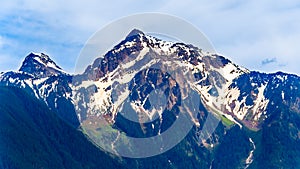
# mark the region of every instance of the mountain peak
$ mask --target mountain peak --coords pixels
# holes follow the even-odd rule
[[[126,36],[129,37],[137,35],[145,35],[141,30],[134,28],[136,29],[134,29]]]
[[[63,70],[52,60],[51,60],[49,56],[43,53],[33,53],[33,52],[26,56],[26,57],[22,64],[22,65],[19,70],[20,71],[26,72],[31,74],[39,78],[44,77],[51,75],[57,75],[63,73]]]
[[[43,59],[44,60],[51,60],[49,56],[43,53],[38,53],[32,52],[26,57],[38,57]]]

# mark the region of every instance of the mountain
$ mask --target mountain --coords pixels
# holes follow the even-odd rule
[[[64,74],[63,70],[58,66],[57,66],[55,62],[50,59],[49,56],[46,55],[42,53],[40,54],[30,53],[25,59],[19,71],[26,72],[33,75],[34,77],[39,78],[44,78],[53,75],[57,75]]]
[[[0,85],[5,86],[15,86],[24,89],[29,92],[35,97],[45,102],[51,110],[56,112],[61,118],[75,127],[77,127],[80,125],[77,117],[75,111],[72,101],[71,96],[72,90],[69,85],[72,79],[72,76],[64,72],[54,61],[50,59],[50,57],[42,53],[40,54],[30,53],[25,59],[20,68],[19,71],[15,71],[7,72],[1,75],[0,80]]]
[[[47,120],[42,124],[37,124],[31,121],[40,113],[28,109],[24,112],[32,116],[16,119],[17,124],[28,124],[32,130],[44,125],[51,127],[46,130],[57,132],[55,136],[41,135],[45,139],[62,139],[64,133],[52,125],[59,123],[60,128],[71,128],[68,133],[77,137],[79,141],[71,148],[63,149],[70,159],[74,157],[74,153],[85,154],[85,147],[106,146],[105,150],[99,149],[95,157],[104,158],[108,161],[115,161],[116,165],[131,168],[300,168],[299,120],[300,106],[300,77],[280,72],[269,74],[252,71],[237,65],[219,54],[209,53],[197,47],[183,43],[167,42],[148,35],[138,30],[132,30],[127,37],[102,57],[98,58],[79,75],[71,75],[65,72],[47,55],[31,53],[25,59],[19,71],[6,72],[0,75],[0,84],[4,90],[2,96],[12,98],[7,90],[22,93],[24,100],[16,99],[18,105],[23,105],[26,99],[33,106],[37,104],[42,104],[40,111]],[[166,144],[161,148],[160,141],[154,141],[154,146],[146,149],[135,149],[136,143],[127,139],[128,137],[145,138],[162,135],[171,129],[181,117],[187,120],[174,131],[178,137],[183,136],[179,144],[169,150]],[[113,155],[109,156],[102,151],[108,150],[112,153],[117,152],[122,153],[124,142],[127,145],[124,152],[131,154],[134,149],[140,155],[151,156],[152,151],[163,148],[169,151],[162,151],[156,156],[137,159]],[[1,156],[3,166],[9,166],[20,159],[20,166],[31,165],[21,160],[24,156],[13,157],[9,154]],[[26,107],[18,106],[11,110],[6,108],[11,102],[2,102],[1,116],[6,120],[8,113],[23,112]],[[45,157],[57,161],[55,154],[60,152],[55,152],[48,156],[41,156],[41,159],[32,158],[33,161],[44,161]],[[69,147],[68,143],[73,142],[75,137],[66,137],[63,142],[59,142],[62,147]],[[13,137],[4,136],[14,146],[22,146],[22,142],[31,142],[25,139],[14,144]],[[96,161],[80,161],[80,165],[103,166]],[[222,120],[214,126],[204,123],[210,118],[214,121]],[[40,149],[46,148],[53,149],[58,145],[48,145],[47,141]],[[23,154],[34,151],[35,147],[27,146],[28,151]],[[45,167],[47,163],[38,163],[46,168],[55,168],[52,166]],[[170,138],[164,138],[162,142],[167,142]],[[211,128],[216,129],[210,136]],[[35,132],[25,129],[30,134]],[[190,129],[186,134],[184,128]],[[76,144],[80,149],[75,151]],[[103,121],[107,122],[103,128]],[[154,101],[158,99],[161,103]]]
[[[49,108],[46,104],[19,88],[13,87],[6,87],[0,86],[0,96],[1,100],[0,105],[0,121],[2,126],[0,130],[1,143],[0,146],[0,168],[6,169],[11,168],[15,169],[36,168],[76,168],[80,169],[87,168],[125,168],[107,154],[103,153],[86,139],[82,133],[69,125],[67,125],[53,112]],[[86,145],[84,146],[77,146],[79,145]]]

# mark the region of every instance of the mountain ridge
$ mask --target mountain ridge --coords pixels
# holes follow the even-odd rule
[[[76,77],[69,76],[46,55],[42,53],[41,54],[31,53],[26,57],[19,70],[19,72],[9,72],[2,74],[0,79],[2,83],[6,81],[6,85],[9,83],[14,83],[32,88],[35,84],[38,85],[43,81],[42,79],[47,80],[47,77],[52,76],[58,76],[63,78],[68,76],[71,77],[71,81],[76,81],[76,79],[80,79],[80,81],[86,81],[90,80],[97,81],[104,76],[115,69],[124,62],[129,62],[136,59],[143,49],[154,50],[155,53],[162,54],[170,54],[174,53],[178,57],[185,63],[193,65],[192,69],[195,73],[195,79],[201,81],[200,87],[197,89],[201,92],[202,100],[209,100],[204,104],[220,111],[224,111],[220,106],[223,105],[215,105],[217,98],[213,101],[209,101],[210,98],[205,97],[205,95],[210,96],[213,92],[218,93],[227,90],[226,87],[220,90],[220,82],[214,80],[207,72],[212,72],[213,76],[220,78],[216,80],[226,81],[230,84],[233,80],[245,74],[261,74],[261,75],[281,77],[288,76],[299,78],[297,75],[289,74],[281,72],[271,73],[268,74],[254,71],[250,71],[244,68],[238,66],[222,56],[215,54],[204,53],[201,49],[181,43],[166,42],[144,34],[141,30],[134,29],[128,34],[126,38],[117,45],[111,50],[106,53],[103,58],[96,58],[93,63],[87,67],[83,74]],[[230,112],[226,114],[220,113],[234,122],[238,124],[236,120],[228,116],[233,112],[229,105],[232,104],[238,104],[227,98],[224,96],[220,98],[228,101],[225,106],[225,110]],[[27,76],[23,80],[15,81],[8,77],[18,76],[12,74],[22,74],[22,76]],[[208,90],[204,88],[208,85],[213,85],[210,83],[215,83],[213,89]],[[66,91],[70,91],[72,87],[66,86],[68,84],[65,84]],[[239,118],[239,115],[235,115],[238,120],[242,120],[243,117]],[[39,83],[34,83],[30,75]],[[39,98],[44,97],[38,92],[34,95],[40,95]],[[226,85],[229,87],[234,87],[234,85]],[[220,72],[216,71],[214,69],[220,69]],[[68,98],[72,97],[70,92]],[[225,68],[225,66],[229,67],[231,68]],[[233,95],[229,93],[226,95]],[[239,99],[241,101],[240,96]]]
[[[154,135],[164,131],[172,124],[179,112],[176,109],[176,102],[169,102],[170,107],[175,107],[169,112],[160,112],[159,120],[139,128],[139,123],[134,124],[123,118],[114,108],[118,106],[119,102],[112,99],[113,93],[117,88],[113,88],[115,83],[119,83],[122,79],[120,75],[116,75],[120,66],[124,67],[123,77],[135,79],[137,83],[130,88],[118,89],[118,96],[125,96],[128,91],[132,93],[136,92],[136,95],[127,95],[131,101],[141,100],[148,103],[147,98],[151,91],[161,85],[171,91],[167,96],[168,100],[180,99],[181,95],[176,95],[175,89],[163,83],[157,83],[155,87],[145,91],[141,90],[144,86],[146,88],[156,79],[160,80],[165,79],[169,84],[173,79],[159,78],[162,74],[158,71],[148,71],[148,73],[141,73],[139,67],[132,66],[133,61],[141,61],[141,63],[152,63],[144,58],[154,56],[154,60],[161,58],[175,58],[174,62],[178,68],[189,70],[193,73],[194,81],[187,81],[195,86],[195,90],[201,99],[199,113],[190,116],[194,125],[191,131],[182,142],[177,151],[186,150],[184,144],[191,144],[195,157],[201,161],[200,156],[204,159],[208,158],[202,153],[209,154],[214,151],[223,154],[224,148],[219,148],[233,141],[235,135],[242,139],[241,146],[236,148],[244,152],[241,154],[232,150],[238,160],[234,165],[238,168],[242,166],[261,165],[257,162],[261,157],[256,154],[267,154],[268,149],[259,145],[266,138],[274,138],[264,131],[275,132],[269,126],[273,124],[283,125],[287,128],[281,132],[293,131],[293,133],[284,135],[294,143],[299,143],[298,130],[300,126],[294,119],[298,118],[300,107],[300,76],[279,72],[271,74],[250,71],[233,63],[221,55],[206,52],[189,44],[166,42],[147,35],[138,30],[133,30],[127,37],[101,58],[96,58],[81,75],[72,75],[65,73],[45,54],[29,54],[27,64],[23,64],[18,72],[7,72],[0,75],[0,85],[7,86],[12,85],[30,91],[34,96],[41,100],[65,122],[76,128],[80,128],[82,124],[91,124],[96,126],[92,120],[96,116],[102,116],[114,126],[111,130],[141,137]],[[201,144],[196,142],[197,138],[195,133],[202,128],[209,113],[222,120],[222,124],[218,124],[216,131],[206,140],[202,140]],[[224,161],[218,155],[210,155],[216,158],[216,162],[212,159],[210,167],[222,168],[217,162],[224,165]],[[287,158],[275,156],[280,167],[280,159],[287,163]],[[142,104],[144,111],[150,113],[148,104]],[[45,57],[44,62],[40,62],[30,58]],[[141,104],[139,102],[131,102],[135,105]],[[154,78],[146,80],[148,75]],[[248,130],[253,130],[249,136]],[[47,66],[48,61],[53,64]],[[296,147],[296,156],[299,151]],[[137,75],[143,75],[140,79]],[[152,119],[151,115],[146,117]],[[260,136],[261,132],[264,137]]]

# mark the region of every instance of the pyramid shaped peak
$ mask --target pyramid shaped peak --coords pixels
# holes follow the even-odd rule
[[[19,70],[20,71],[26,72],[41,78],[41,77],[45,77],[56,74],[57,75],[63,73],[64,73],[62,69],[47,55],[43,53],[37,53],[31,52],[25,59],[22,64]]]
[[[137,35],[145,35],[141,30],[134,28],[136,29],[134,29],[126,36],[129,37]]]

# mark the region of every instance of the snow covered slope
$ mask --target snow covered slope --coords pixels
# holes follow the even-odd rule
[[[63,99],[63,103],[67,102],[81,122],[90,116],[96,116],[105,115],[113,123],[118,112],[116,110],[130,93],[126,88],[118,90],[118,99],[113,101],[113,97],[117,95],[112,93],[116,86],[126,83],[135,78],[135,75],[141,71],[161,62],[165,57],[165,60],[172,59],[173,63],[182,70],[187,70],[193,74],[193,78],[188,79],[194,90],[198,92],[199,97],[206,108],[217,117],[224,117],[241,126],[244,125],[251,128],[259,129],[260,125],[268,116],[267,107],[274,102],[271,96],[265,95],[271,88],[285,86],[285,82],[291,75],[282,73],[269,75],[250,71],[233,63],[219,54],[209,53],[200,48],[187,44],[163,41],[151,36],[147,35],[140,31],[134,30],[122,41],[102,57],[96,59],[92,64],[88,66],[83,74],[71,76],[66,73],[53,61],[47,55],[31,53],[25,59],[19,71],[2,73],[0,76],[0,82],[4,85],[14,85],[31,90],[36,97],[43,100],[53,109],[57,109],[57,107],[63,107],[58,98]],[[291,89],[291,86],[286,86],[289,90],[283,90],[279,93],[284,101],[289,93],[286,93],[300,89]],[[199,122],[195,116],[193,116],[195,125],[199,127]],[[294,98],[294,106],[298,106],[297,98]],[[271,79],[276,79],[276,86],[272,83]],[[156,56],[155,59],[149,60],[149,56]],[[137,65],[138,62],[144,63],[144,65]],[[74,123],[76,117],[72,117]],[[149,118],[152,114],[148,112]],[[122,67],[122,73],[119,72]],[[138,103],[133,103],[137,106]],[[166,64],[170,63],[165,61]]]

